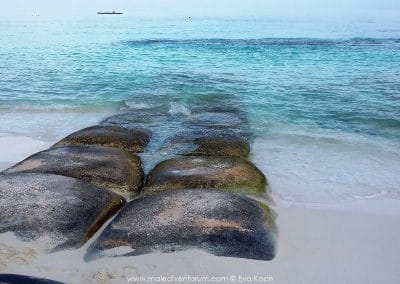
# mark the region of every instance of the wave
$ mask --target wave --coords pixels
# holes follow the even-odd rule
[[[183,104],[174,103],[170,103],[170,108],[169,113],[174,115],[179,114],[186,115],[184,116],[189,116],[191,115],[191,111],[190,111],[189,107]]]
[[[241,45],[248,46],[246,45],[255,46],[391,46],[400,47],[400,38],[361,38],[339,39],[329,39],[307,38],[272,38],[250,39],[229,39],[216,38],[212,39],[147,39],[127,41],[122,41],[122,43],[131,46],[135,46],[180,45]]]
[[[130,99],[131,100],[126,100],[124,103],[127,108],[132,109],[149,109],[153,107],[153,105],[146,103],[138,102],[140,103],[135,102],[134,100]]]

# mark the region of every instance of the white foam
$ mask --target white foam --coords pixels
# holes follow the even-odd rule
[[[148,109],[152,107],[152,105],[147,103],[138,103],[133,100],[126,100],[125,103],[128,108],[133,109]]]
[[[192,113],[191,112],[188,106],[184,104],[172,103],[170,103],[170,108],[169,113],[172,114],[181,114],[187,116],[188,116]]]

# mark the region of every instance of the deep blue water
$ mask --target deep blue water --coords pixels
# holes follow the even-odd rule
[[[138,109],[161,103],[169,105],[170,109],[190,116],[191,108],[197,99],[210,100],[216,95],[231,98],[224,101],[239,108],[247,114],[254,136],[265,142],[254,159],[277,180],[286,180],[293,169],[314,163],[307,175],[297,178],[332,185],[327,187],[329,192],[340,183],[347,189],[356,187],[363,191],[358,195],[365,197],[384,192],[396,197],[399,193],[396,172],[399,168],[400,146],[400,22],[390,18],[330,19],[315,18],[193,19],[137,19],[126,17],[95,17],[86,19],[64,20],[38,19],[0,22],[0,106],[1,132],[12,132],[52,141],[76,129],[93,123],[108,115],[130,108]],[[292,174],[293,181],[280,191],[291,199],[302,199],[295,193],[296,179]],[[326,196],[311,192],[308,200],[328,200]],[[299,192],[304,196],[307,182],[302,182]],[[314,172],[333,162],[334,166],[321,172]],[[287,146],[282,149],[273,147],[274,143]],[[382,173],[373,172],[374,167],[380,167]],[[335,153],[344,157],[337,162]],[[343,193],[332,192],[333,197]],[[287,168],[286,163],[291,163],[292,167]],[[371,174],[363,175],[367,169]]]

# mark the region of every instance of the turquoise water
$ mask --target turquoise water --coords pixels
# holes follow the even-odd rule
[[[92,124],[109,115],[128,109],[139,109],[162,103],[170,106],[170,111],[190,116],[192,108],[198,98],[206,100],[216,95],[228,97],[228,102],[246,113],[254,136],[253,159],[266,172],[276,193],[289,200],[304,201],[341,201],[357,198],[400,197],[399,179],[400,164],[400,22],[390,18],[361,18],[355,19],[327,18],[167,19],[141,19],[108,16],[69,20],[40,19],[13,21],[0,21],[0,119],[0,132],[12,132],[48,141],[54,141],[74,130]]]

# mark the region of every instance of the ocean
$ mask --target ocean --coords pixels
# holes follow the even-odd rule
[[[71,132],[97,123],[108,116],[125,111],[137,111],[161,105],[168,108],[168,113],[189,117],[198,99],[213,104],[215,96],[220,96],[246,114],[252,135],[252,159],[264,172],[270,181],[274,194],[287,201],[304,202],[343,202],[359,199],[400,198],[400,23],[398,19],[387,17],[360,17],[354,18],[324,17],[190,18],[137,18],[126,16],[98,16],[70,19],[51,19],[36,16],[25,20],[0,20],[0,133],[12,133],[54,143]],[[171,130],[160,120],[160,132]]]

